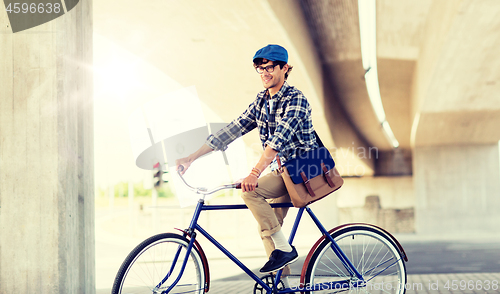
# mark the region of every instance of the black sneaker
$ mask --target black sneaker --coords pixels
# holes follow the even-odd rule
[[[261,274],[262,273],[267,273],[275,271],[281,269],[287,265],[288,264],[295,262],[298,258],[298,254],[294,246],[290,246],[292,247],[292,251],[288,253],[277,249],[272,252],[268,262],[260,269]]]

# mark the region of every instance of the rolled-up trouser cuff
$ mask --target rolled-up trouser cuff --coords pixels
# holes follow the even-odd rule
[[[261,230],[261,236],[264,237],[269,237],[273,234],[281,230],[281,225],[279,225],[271,229],[267,230]]]

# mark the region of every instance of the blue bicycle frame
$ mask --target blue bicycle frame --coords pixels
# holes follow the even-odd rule
[[[197,205],[192,219],[187,232],[191,239],[186,252],[179,275],[172,285],[163,293],[169,293],[172,288],[176,286],[184,271],[189,256],[193,247],[196,236],[195,230],[200,232],[205,237],[248,275],[266,290],[268,294],[275,293],[281,294],[305,291],[314,291],[321,290],[340,289],[354,287],[361,287],[365,284],[362,276],[340,248],[309,207],[300,208],[297,215],[288,241],[292,244],[304,211],[305,209],[313,221],[321,232],[331,243],[331,247],[351,276],[357,278],[357,282],[354,283],[350,280],[339,281],[309,285],[306,287],[299,287],[292,290],[288,288],[283,290],[278,291],[270,287],[249,269],[198,224],[198,220],[202,210],[222,210],[245,209],[249,208],[245,204],[237,205],[205,205],[203,199],[200,199]],[[168,279],[175,266],[179,256],[180,248],[179,248],[171,268],[161,283],[157,286],[157,290]],[[293,207],[292,203],[279,203],[270,205],[274,208],[281,207]],[[281,278],[282,270],[279,270],[276,276],[274,285],[278,285]]]

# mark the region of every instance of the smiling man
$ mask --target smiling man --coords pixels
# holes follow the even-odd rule
[[[288,53],[286,49],[278,45],[268,45],[258,50],[253,58],[254,67],[260,76],[265,90],[258,93],[257,97],[241,115],[215,134],[210,135],[204,145],[197,151],[186,158],[180,159],[176,162],[177,166],[184,165],[184,173],[191,163],[199,157],[213,150],[225,150],[230,143],[240,136],[244,135],[257,127],[264,152],[250,173],[242,182],[243,199],[257,221],[260,235],[269,258],[268,262],[261,268],[260,272],[265,273],[276,271],[297,260],[298,254],[294,247],[289,244],[281,229],[288,208],[271,208],[269,202],[276,203],[290,202],[290,198],[279,172],[276,158],[278,154],[282,163],[295,158],[299,153],[318,148],[311,118],[311,108],[303,93],[286,82],[292,67],[288,63]],[[271,172],[262,177],[259,176],[270,165]],[[284,276],[289,275],[288,266],[283,272]]]

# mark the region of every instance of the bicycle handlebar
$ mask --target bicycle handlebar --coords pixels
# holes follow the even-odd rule
[[[241,189],[241,183],[237,183],[222,185],[209,190],[203,187],[193,187],[188,184],[183,177],[181,173],[184,169],[184,168],[181,164],[177,170],[177,172],[182,181],[188,188],[198,194],[207,195],[212,194],[218,191],[225,189]]]

